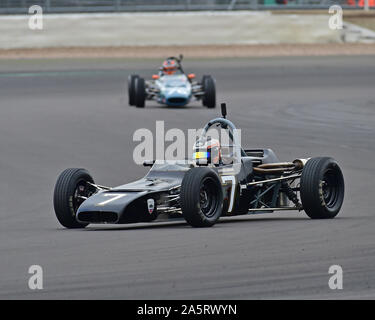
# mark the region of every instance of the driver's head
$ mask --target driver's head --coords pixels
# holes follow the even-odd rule
[[[168,75],[172,75],[177,72],[178,68],[177,62],[173,59],[168,59],[164,61],[162,65],[162,69],[163,73]]]
[[[197,164],[205,165],[212,164],[218,165],[221,160],[221,149],[219,140],[208,137],[204,137],[196,141],[193,148],[193,159],[196,160]]]

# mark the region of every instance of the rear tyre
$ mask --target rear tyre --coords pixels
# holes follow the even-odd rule
[[[70,168],[63,171],[58,178],[55,187],[53,200],[55,213],[60,224],[67,228],[85,228],[88,224],[79,223],[76,219],[76,213],[79,207],[84,200],[83,196],[87,198],[93,194],[93,190],[88,186],[86,182],[94,183],[93,179],[86,169]]]
[[[203,101],[204,105],[208,108],[215,108],[216,104],[216,91],[214,79],[210,76],[206,76],[204,79],[204,84],[203,86],[204,90],[204,94]]]
[[[344,180],[342,172],[338,164],[334,159],[327,157],[318,157],[308,160],[303,170],[300,182],[300,191],[303,208],[308,216],[313,219],[327,219],[334,218],[340,210],[344,199]]]
[[[139,76],[137,75],[129,75],[128,80],[128,92],[129,104],[130,106],[134,106],[135,104],[135,91],[136,81]]]
[[[213,226],[220,217],[222,213],[223,205],[223,192],[219,177],[216,172],[209,168],[197,167],[189,170],[185,175],[182,182],[180,196],[182,212],[185,219],[192,227],[208,227]]]
[[[136,79],[135,86],[135,103],[136,107],[140,108],[144,108],[145,104],[145,100],[146,96],[145,91],[145,81],[143,78],[139,77]]]

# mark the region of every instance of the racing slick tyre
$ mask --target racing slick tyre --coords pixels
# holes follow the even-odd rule
[[[70,229],[73,228],[85,228],[88,224],[79,223],[75,218],[77,210],[84,200],[93,194],[93,190],[88,186],[86,182],[94,183],[93,179],[86,169],[70,168],[63,171],[58,178],[55,187],[53,200],[55,213],[58,220],[63,226]]]
[[[181,207],[184,218],[192,227],[208,227],[213,226],[222,214],[223,204],[223,193],[221,183],[219,177],[216,172],[209,168],[201,167],[197,167],[189,170],[185,175],[182,182],[180,194]]]
[[[216,92],[214,79],[210,76],[204,76],[203,79],[203,91],[204,89],[203,104],[208,108],[215,108],[216,104]]]
[[[302,175],[300,181],[300,192],[303,209],[310,218],[315,219],[325,219],[334,218],[338,213],[342,205],[344,198],[344,180],[342,172],[338,164],[334,159],[327,157],[318,157],[309,159],[302,171]]]
[[[135,86],[135,103],[136,107],[140,108],[144,108],[145,104],[145,97],[146,99],[145,90],[145,81],[143,78],[139,77],[136,79]]]
[[[205,92],[205,79],[210,76],[206,75],[203,75],[201,82],[202,87],[202,91]],[[205,106],[206,106],[205,96],[203,93],[202,100],[202,105]]]
[[[134,106],[135,104],[135,87],[137,78],[139,78],[139,76],[137,75],[129,75],[128,80],[128,92],[129,104],[130,106]]]

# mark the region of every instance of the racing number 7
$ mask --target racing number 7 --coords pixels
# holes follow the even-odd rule
[[[97,204],[97,206],[103,206],[111,202],[121,198],[127,195],[124,193],[119,194],[117,193],[107,193],[102,196],[109,197],[113,197],[109,199],[104,201]]]
[[[236,186],[236,180],[235,176],[221,176],[222,181],[225,185],[227,181],[228,182],[231,182],[231,190],[230,199],[229,203],[228,212],[232,212],[234,203],[235,192]]]

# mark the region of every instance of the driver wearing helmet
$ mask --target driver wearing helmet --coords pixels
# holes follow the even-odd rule
[[[207,165],[212,164],[216,166],[221,165],[221,150],[220,143],[217,139],[213,139],[209,137],[207,138],[202,138],[196,141],[193,148],[193,158],[198,165]]]
[[[177,62],[173,59],[168,59],[164,61],[161,68],[161,75],[171,75],[175,74],[178,70],[178,66]]]

